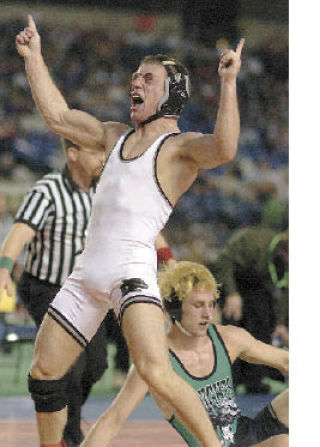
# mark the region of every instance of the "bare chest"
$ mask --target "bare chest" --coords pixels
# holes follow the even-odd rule
[[[211,374],[214,369],[215,363],[215,357],[213,347],[211,343],[204,348],[198,351],[194,351],[190,352],[186,351],[176,351],[175,353],[177,357],[178,357],[184,368],[189,374],[195,377],[205,377]]]

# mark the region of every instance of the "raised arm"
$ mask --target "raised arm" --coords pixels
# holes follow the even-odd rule
[[[126,380],[120,391],[110,407],[101,415],[97,422],[93,425],[85,439],[82,443],[80,447],[96,447],[107,446],[113,438],[117,435],[126,419],[138,406],[145,396],[148,390],[148,386],[146,384],[140,377],[133,364],[130,369]]]
[[[182,147],[183,156],[188,156],[193,159],[198,168],[212,168],[229,161],[236,155],[240,130],[240,120],[237,99],[237,90],[236,81],[241,65],[241,54],[245,39],[242,38],[239,43],[235,51],[231,50],[225,50],[221,56],[218,71],[221,81],[220,101],[213,135],[209,135],[189,134],[189,137],[183,142]]]
[[[105,150],[107,142],[106,139],[106,125],[87,113],[77,110],[70,109],[62,95],[54,83],[50,75],[41,53],[41,40],[34,21],[30,14],[28,17],[28,26],[16,36],[16,46],[18,53],[25,59],[25,68],[32,92],[33,98],[40,114],[51,130],[78,144],[96,149]]]

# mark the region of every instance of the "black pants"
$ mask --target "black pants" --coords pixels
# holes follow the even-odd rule
[[[105,318],[106,327],[107,333],[107,337],[109,342],[114,342],[117,349],[115,359],[115,369],[125,373],[127,373],[129,366],[129,354],[127,344],[125,339],[121,331],[120,327],[113,310],[110,310]]]
[[[285,434],[289,434],[289,429],[279,421],[277,417],[273,415],[274,411],[270,411],[270,406],[268,405],[257,414],[253,419],[242,415],[238,420],[237,430],[235,438],[235,447],[249,447],[262,442],[274,436]]]
[[[81,407],[88,397],[92,387],[102,376],[107,367],[107,335],[105,321],[103,321],[97,332],[71,369],[68,374],[70,378],[69,380],[68,393],[69,398],[68,403],[68,418],[65,430],[65,437],[72,440],[76,444],[80,443],[81,439],[80,423],[81,419]],[[35,322],[36,326],[39,327],[47,311],[50,304],[59,290],[60,287],[38,279],[27,273],[23,273],[18,284],[18,293],[24,305]]]

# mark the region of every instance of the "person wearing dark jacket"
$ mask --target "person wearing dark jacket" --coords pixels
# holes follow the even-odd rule
[[[270,228],[259,226],[245,228],[235,232],[218,256],[211,268],[221,288],[222,323],[235,325],[246,329],[257,339],[269,344],[273,341],[284,346],[288,346],[288,232],[279,233]],[[234,367],[235,384],[244,383],[248,392],[267,392],[267,386],[261,383],[262,377],[271,375],[275,378],[280,378],[277,374],[263,366],[248,364],[237,360]]]

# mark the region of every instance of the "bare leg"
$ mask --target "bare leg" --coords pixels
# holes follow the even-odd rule
[[[82,349],[78,343],[59,325],[53,320],[50,316],[46,315],[37,335],[34,352],[34,356],[30,372],[32,378],[42,380],[54,380],[63,377],[80,354]],[[37,424],[40,442],[46,444],[52,444],[60,442],[62,438],[63,429],[65,425],[67,417],[67,407],[62,410],[51,413],[36,413]]]
[[[258,444],[256,444],[253,446],[251,447],[289,447],[289,437],[290,436],[282,434],[284,435],[278,435],[271,438]]]
[[[287,389],[281,393],[273,399],[271,403],[272,407],[276,414],[280,422],[282,422],[287,428],[289,425],[289,389]]]
[[[162,310],[154,305],[142,303],[136,303],[127,308],[123,316],[122,329],[127,341],[130,354],[133,361],[140,375],[150,388],[150,390],[158,394],[175,409],[179,417],[188,428],[200,442],[203,447],[220,447],[221,445],[213,429],[210,419],[201,402],[196,392],[183,380],[173,371],[170,363],[166,338],[163,314]]]

